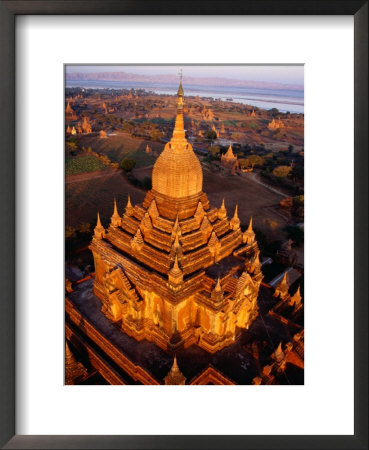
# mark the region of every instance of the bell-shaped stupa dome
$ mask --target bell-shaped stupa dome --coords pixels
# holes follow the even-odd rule
[[[176,120],[172,138],[167,144],[155,163],[152,175],[152,186],[154,192],[173,198],[178,199],[193,196],[202,193],[203,175],[201,165],[190,144],[186,139],[185,135],[183,113],[183,90],[181,81],[178,91],[178,106]]]

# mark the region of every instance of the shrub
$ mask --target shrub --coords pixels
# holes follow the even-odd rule
[[[136,161],[132,158],[124,158],[121,163],[121,168],[126,172],[130,172],[135,166],[136,165]]]

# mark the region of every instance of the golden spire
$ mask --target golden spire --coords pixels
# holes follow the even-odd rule
[[[182,69],[180,69],[179,73],[180,79],[180,83],[177,94],[179,96],[184,96],[184,93],[182,85],[182,79],[183,75],[182,73]]]
[[[277,348],[272,355],[271,355],[273,359],[274,359],[279,363],[285,358],[284,351],[283,353],[282,347],[282,343],[280,342]]]
[[[150,233],[152,229],[153,228],[151,219],[149,213],[146,211],[140,225],[141,229],[141,230],[144,234],[146,237],[146,233]]]
[[[181,246],[179,240],[179,236],[178,229],[175,235],[175,238],[173,246],[176,250],[180,248]]]
[[[149,206],[148,211],[152,219],[156,220],[159,216],[159,213],[157,207],[155,199],[153,199]]]
[[[97,212],[97,222],[96,226],[94,230],[94,236],[99,239],[101,239],[105,237],[105,230],[101,223],[99,212]]]
[[[131,203],[130,196],[129,194],[128,196],[127,203],[125,209],[125,213],[129,216],[131,216],[133,213],[133,209],[134,209]]]
[[[233,219],[234,217],[234,219],[238,219],[238,204],[236,204],[234,215]]]
[[[222,289],[221,288],[220,280],[219,276],[218,276],[215,288],[214,290],[217,292],[221,292]]]
[[[172,367],[172,369],[179,369],[177,362],[176,355],[174,357],[174,361]]]
[[[280,286],[288,286],[287,283],[287,271],[286,271],[283,276],[283,278],[280,284]]]
[[[200,196],[202,189],[203,174],[200,162],[195,154],[191,145],[187,140],[185,136],[183,112],[183,89],[180,84],[178,92],[177,114],[174,128],[172,138],[165,146],[163,151],[154,164],[152,175],[152,189],[155,194],[162,194],[172,199],[188,197],[196,195]],[[155,196],[158,203],[160,203],[160,198]]]
[[[178,261],[178,257],[176,253],[173,267],[171,269],[168,274],[168,279],[170,284],[175,287],[175,291],[179,288],[177,286],[181,285],[183,282],[183,273],[179,266]]]
[[[281,281],[277,286],[273,295],[275,297],[279,297],[282,299],[284,299],[288,294],[288,288],[289,290],[287,278],[288,270],[286,270]]]
[[[136,233],[131,240],[131,246],[134,251],[140,251],[144,244],[144,242],[140,228],[138,228]]]
[[[205,213],[201,200],[198,203],[194,216],[198,221],[201,221],[203,218],[205,214]]]
[[[200,230],[200,231],[206,235],[206,239],[208,238],[211,232],[211,224],[208,219],[206,215],[204,215],[204,217],[201,223]]]
[[[290,302],[288,303],[292,306],[293,304],[296,308],[299,306],[300,306],[302,298],[301,295],[300,290],[300,286],[299,284],[298,288],[295,293],[291,298]]]
[[[173,135],[171,141],[186,141],[185,135],[184,124],[183,112],[184,98],[184,93],[182,85],[182,71],[180,71],[180,83],[177,94],[178,98],[177,103],[177,113]]]
[[[88,373],[86,369],[75,357],[70,348],[67,339],[65,342],[65,385],[73,385],[77,379],[80,380],[86,377]]]
[[[253,220],[251,216],[248,228],[243,234],[243,242],[247,244],[248,245],[252,245],[255,240],[255,234],[252,226]]]
[[[166,376],[164,378],[164,383],[167,385],[184,385],[186,381],[186,378],[179,369],[176,357],[175,355],[174,358],[173,364],[170,370]]]
[[[173,226],[172,231],[172,239],[177,234],[181,235],[181,231],[179,223],[178,212],[176,218],[176,219]]]
[[[211,294],[211,298],[213,299],[215,303],[219,303],[222,302],[223,298],[223,293],[221,285],[219,276],[218,276],[216,284]]]
[[[239,229],[240,225],[240,220],[238,217],[238,203],[235,208],[234,216],[233,217],[230,221],[230,227],[232,230],[236,230]]]
[[[253,231],[252,224],[252,216],[251,216],[249,224],[247,231],[252,232]]]
[[[111,224],[113,227],[117,227],[120,226],[121,222],[121,219],[118,212],[117,207],[116,200],[114,197],[114,207],[113,214],[111,218]]]
[[[174,264],[172,270],[174,274],[174,272],[177,273],[181,270],[180,269],[178,263],[178,258],[176,253],[175,258]]]
[[[225,205],[225,199],[223,198],[221,206],[218,211],[218,217],[219,219],[223,219],[227,217],[227,213]]]

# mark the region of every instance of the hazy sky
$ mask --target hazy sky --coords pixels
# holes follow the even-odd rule
[[[94,66],[96,65],[72,66],[68,65],[65,70],[69,73],[76,72],[119,72],[119,71],[145,75],[168,74],[177,74],[181,68],[184,76],[201,77],[221,77],[245,80],[275,82],[287,84],[294,84],[303,86],[304,82],[304,65],[262,65],[226,66],[210,66],[164,65],[157,65],[153,66],[145,65],[138,66],[128,65],[107,65]]]

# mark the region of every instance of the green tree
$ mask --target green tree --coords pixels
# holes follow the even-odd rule
[[[254,154],[245,158],[245,160],[244,160],[247,167],[252,167],[253,170],[255,166],[261,166],[264,164],[264,160],[261,156]]]
[[[210,141],[213,142],[217,137],[217,135],[215,131],[213,130],[208,130],[206,134],[206,138]]]
[[[269,110],[269,113],[273,116],[271,117],[275,117],[280,114],[279,110],[277,108],[273,108]]]
[[[83,234],[90,234],[91,232],[91,225],[88,223],[84,222],[80,224],[79,225],[77,228],[78,233]]]
[[[124,158],[121,162],[121,167],[125,172],[129,172],[135,167],[136,163],[136,161],[132,158]]]
[[[67,142],[67,146],[72,150],[77,150],[78,146],[76,141],[74,140],[69,141]]]
[[[152,140],[157,142],[160,141],[161,137],[162,137],[162,133],[160,131],[156,130],[152,130],[150,133],[150,136]]]
[[[304,205],[304,195],[299,195],[294,197],[293,198],[293,204],[296,206],[300,206]]]
[[[208,149],[209,154],[213,157],[217,157],[219,155],[220,151],[220,147],[218,146],[214,146],[209,148]]]
[[[273,175],[279,178],[283,178],[287,177],[290,173],[292,169],[290,166],[277,166],[273,171]]]
[[[72,227],[67,225],[65,228],[65,238],[66,240],[75,238],[76,236],[76,230]]]

